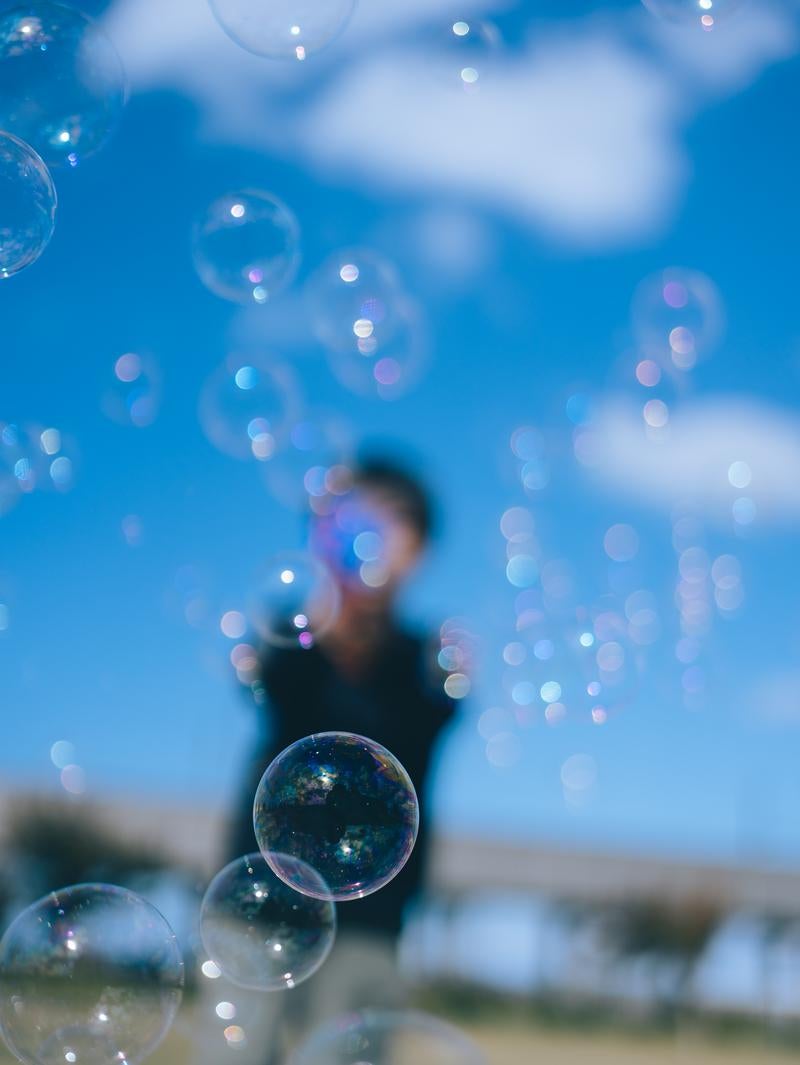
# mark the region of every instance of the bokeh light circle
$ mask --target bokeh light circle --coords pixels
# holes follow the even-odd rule
[[[83,884],[54,891],[26,908],[9,927],[0,943],[0,1024],[8,1045],[19,1059],[29,1065],[138,1065],[160,1044],[170,1028],[182,996],[183,964],[176,938],[163,916],[138,894],[108,884]]]
[[[38,259],[51,239],[54,230],[57,201],[56,191],[47,166],[30,145],[9,133],[0,131],[0,278],[7,278],[28,267]]]
[[[246,189],[225,194],[211,203],[196,221],[193,230],[193,261],[200,280],[210,291],[227,300],[246,305],[265,303],[285,288],[294,279],[300,260],[300,229],[295,215],[282,201],[264,190]]]
[[[419,826],[418,800],[412,782],[402,765],[384,746],[361,736],[340,732],[327,732],[306,737],[291,745],[274,759],[259,782],[254,804],[254,828],[259,847],[273,871],[294,889],[317,898],[319,890],[316,880],[303,877],[301,868],[285,862],[282,855],[298,858],[312,867],[328,886],[330,897],[339,902],[364,897],[382,888],[400,871],[413,850]]]
[[[48,164],[66,163],[73,166],[102,146],[116,124],[126,99],[126,79],[120,59],[111,41],[99,25],[76,9],[46,0],[28,0],[0,13],[0,127],[29,142]]]
[[[486,1059],[480,1050],[458,1029],[432,1016],[416,1011],[366,1010],[330,1021],[319,1028],[290,1056],[288,1065],[378,1065],[486,1065]]]
[[[303,60],[329,43],[341,33],[347,24],[356,6],[356,0],[272,0],[269,4],[248,0],[209,0],[211,10],[222,29],[237,45],[254,54],[269,58]]]
[[[256,576],[247,606],[249,621],[265,642],[275,647],[310,649],[316,641],[335,621],[340,607],[340,595],[338,586],[325,565],[311,554],[300,551],[284,551],[271,557]]]
[[[307,979],[324,963],[334,942],[336,927],[335,906],[325,897],[329,890],[317,873],[298,859],[285,855],[280,856],[282,868],[296,870],[296,875],[304,881],[316,885],[316,897],[302,894],[277,877],[258,852],[235,859],[223,868],[211,881],[202,901],[200,927],[203,944],[210,958],[227,978],[239,986],[264,990],[291,988]]]

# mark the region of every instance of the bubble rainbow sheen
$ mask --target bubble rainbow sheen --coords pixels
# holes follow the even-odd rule
[[[413,850],[419,827],[419,805],[413,783],[402,765],[385,747],[365,737],[345,732],[326,732],[305,737],[285,749],[267,768],[257,789],[254,805],[254,833],[265,859],[274,873],[298,892],[320,898],[319,879],[304,876],[301,865],[285,861],[284,854],[305,863],[323,879],[329,890],[323,896],[339,901],[361,898],[382,889],[401,870]]]

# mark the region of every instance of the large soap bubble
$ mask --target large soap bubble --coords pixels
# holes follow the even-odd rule
[[[29,0],[0,13],[0,126],[29,142],[48,164],[66,162],[74,166],[101,146],[112,130],[124,105],[126,90],[124,71],[111,41],[96,23],[75,9],[45,0]]]
[[[312,975],[327,958],[335,938],[336,918],[334,904],[325,898],[327,887],[315,871],[297,859],[280,856],[283,868],[293,869],[302,880],[316,885],[317,897],[300,894],[276,876],[260,854],[254,853],[234,860],[216,875],[206,891],[201,908],[201,935],[205,949],[225,976],[239,986],[265,990],[292,988]]]
[[[28,1065],[138,1065],[157,1047],[168,1031],[180,1004],[183,982],[183,965],[178,944],[167,922],[155,908],[135,893],[115,886],[94,883],[73,886],[50,893],[20,913],[0,941],[0,1027],[13,1054]]]
[[[276,875],[297,890],[318,898],[318,881],[303,876],[302,867],[284,861],[286,854],[311,866],[327,884],[332,898],[339,901],[361,898],[382,888],[400,871],[414,848],[419,824],[418,802],[414,787],[405,769],[385,747],[364,737],[342,732],[330,732],[309,736],[291,745],[274,759],[259,782],[254,805],[254,828],[259,847]]]
[[[367,1010],[328,1022],[311,1035],[290,1057],[288,1065],[369,1065],[485,1065],[486,1059],[480,1050],[462,1033],[450,1025],[424,1013],[413,1011]]]
[[[54,231],[57,196],[50,174],[44,162],[30,146],[11,134],[0,131],[0,278],[6,278],[17,273],[37,260],[47,245]]]
[[[311,53],[318,51],[341,33],[351,16],[357,0],[272,0],[268,3],[263,0],[209,0],[211,9],[222,29],[237,44],[251,53],[270,58],[285,58],[303,60]]]
[[[295,276],[300,256],[300,231],[296,218],[287,206],[271,194],[260,190],[249,189],[229,193],[212,202],[195,224],[193,235],[193,254],[196,270],[202,282],[211,291],[224,299],[244,304],[262,304],[286,287]]]
[[[740,6],[742,0],[642,0],[646,8],[659,17],[671,22],[695,25],[706,32],[716,28],[720,21],[726,18]]]
[[[299,551],[286,551],[277,554],[268,560],[253,582],[253,590],[247,603],[250,622],[266,643],[276,647],[309,649],[336,619],[340,605],[340,594],[336,583],[325,565],[310,554]]]

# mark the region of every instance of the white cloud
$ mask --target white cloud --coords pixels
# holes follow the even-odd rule
[[[647,436],[640,407],[628,399],[612,398],[602,406],[592,426],[591,464],[586,469],[606,490],[658,508],[670,509],[678,501],[689,501],[709,516],[730,520],[732,502],[739,496],[749,496],[756,504],[756,521],[800,521],[800,419],[776,407],[750,400],[717,397],[673,407],[667,431]],[[734,489],[727,475],[733,462],[745,462],[753,475],[749,486]]]
[[[758,718],[775,725],[800,725],[800,668],[787,668],[764,675],[757,680],[750,695],[749,704]]]
[[[438,200],[454,195],[467,203],[491,208],[564,242],[599,248],[640,240],[664,228],[674,213],[689,174],[681,143],[681,124],[715,93],[738,87],[754,77],[766,63],[795,49],[795,34],[789,15],[767,4],[735,20],[718,35],[676,33],[641,10],[539,25],[527,46],[481,62],[477,91],[468,94],[452,87],[454,69],[431,25],[453,14],[453,0],[407,0],[403,5],[363,0],[346,32],[335,44],[303,64],[261,60],[237,48],[220,29],[203,0],[116,0],[105,23],[121,50],[135,90],[172,88],[199,103],[205,137],[291,159],[350,183]],[[469,0],[458,11],[485,11],[488,5]]]

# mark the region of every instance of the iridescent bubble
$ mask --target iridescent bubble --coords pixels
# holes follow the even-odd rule
[[[193,256],[195,268],[201,281],[210,291],[227,300],[243,304],[263,304],[287,287],[294,278],[300,261],[300,230],[295,216],[282,201],[262,190],[249,189],[228,193],[212,202],[195,224],[193,231]]]
[[[709,277],[698,271],[676,268],[670,268],[649,276],[640,283],[634,295],[631,311],[634,336],[641,353],[636,376],[646,387],[654,386],[654,371],[646,364],[652,362],[681,371],[691,370],[699,360],[712,353],[721,338],[724,327],[724,307],[718,288]]]
[[[359,394],[391,399],[402,395],[418,380],[427,354],[426,321],[420,307],[403,289],[395,267],[378,253],[364,249],[346,249],[331,256],[311,277],[306,288],[306,296],[315,334],[325,349],[333,372],[345,387]]]
[[[277,856],[285,870],[293,871],[298,879],[315,886],[315,896],[302,894],[277,877],[259,853],[253,853],[232,861],[213,878],[202,901],[200,923],[202,941],[210,958],[227,978],[239,986],[264,990],[292,988],[307,979],[323,964],[333,945],[336,927],[335,907],[329,899],[327,886],[313,869],[298,859],[283,855]]]
[[[739,8],[742,0],[642,0],[646,8],[659,17],[671,22],[693,25],[699,29],[707,32],[716,28],[718,24],[726,19]]]
[[[26,908],[9,927],[0,943],[0,1026],[11,1050],[28,1065],[138,1065],[156,1048],[168,1032],[180,1003],[183,983],[183,965],[177,941],[165,919],[153,906],[131,891],[105,884],[83,884],[55,891]]]
[[[273,646],[308,649],[314,645],[318,636],[326,631],[336,618],[340,605],[340,596],[337,584],[323,563],[309,554],[298,551],[287,551],[275,555],[267,562],[254,582],[248,605],[248,615],[251,623],[265,641]]]
[[[36,261],[49,243],[54,230],[57,199],[54,185],[46,165],[29,145],[9,133],[0,131],[0,278],[6,278],[22,270]]]
[[[161,372],[155,360],[149,355],[126,351],[114,360],[108,379],[108,385],[101,398],[101,409],[106,416],[118,424],[143,428],[152,424],[158,415],[161,402]]]
[[[639,548],[639,536],[634,528],[626,524],[615,524],[606,531],[604,538],[604,549],[609,558],[617,562],[627,562],[634,558]]]
[[[314,1032],[290,1057],[288,1065],[405,1065],[486,1065],[486,1059],[480,1050],[460,1031],[438,1019],[420,1012],[370,1010],[345,1016],[327,1023]]]
[[[223,453],[241,460],[269,461],[284,443],[297,414],[299,402],[295,378],[285,365],[260,357],[232,354],[206,380],[201,391],[198,412],[201,426],[208,440]]]
[[[269,58],[303,60],[324,47],[341,33],[347,24],[356,5],[356,0],[273,0],[268,6],[256,0],[209,0],[212,12],[225,33],[238,45],[251,53]]]
[[[360,736],[341,732],[329,732],[307,737],[286,748],[268,767],[257,789],[254,806],[254,829],[259,846],[272,870],[291,887],[313,897],[320,897],[318,879],[306,877],[301,866],[284,861],[284,854],[309,864],[330,888],[324,896],[340,901],[362,898],[382,888],[399,872],[412,852],[417,837],[419,814],[417,797],[411,779],[396,758],[380,744]]]
[[[120,59],[110,39],[94,21],[75,9],[45,0],[29,0],[0,13],[0,127],[30,143],[48,164],[65,163],[74,166],[104,144],[117,122],[126,99],[126,80]]]

